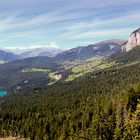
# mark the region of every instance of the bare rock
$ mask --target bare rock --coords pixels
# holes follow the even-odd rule
[[[131,50],[137,46],[140,45],[140,28],[138,29],[131,33],[131,34],[127,42],[126,41],[123,45],[122,51],[126,51],[127,52]]]

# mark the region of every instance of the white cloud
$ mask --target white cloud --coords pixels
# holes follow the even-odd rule
[[[132,12],[128,12],[127,15],[123,15],[115,18],[107,19],[97,19],[90,21],[84,22],[80,22],[73,25],[69,25],[62,28],[64,28],[69,32],[64,33],[54,39],[59,39],[63,37],[73,40],[84,39],[95,38],[103,36],[101,38],[109,36],[108,37],[114,36],[113,37],[116,35],[116,37],[120,35],[120,36],[125,35],[125,36],[129,36],[130,33],[139,27],[137,23],[139,23],[140,21],[140,15],[138,11],[134,11]]]
[[[108,30],[96,31],[92,31],[81,33],[81,34],[76,36],[71,39],[73,39],[77,40],[78,39],[84,39],[93,38],[94,39],[95,37],[104,36],[112,37],[110,36],[115,37],[113,36],[117,34],[120,35],[130,34],[132,30],[133,29],[127,28],[123,29],[114,29]]]

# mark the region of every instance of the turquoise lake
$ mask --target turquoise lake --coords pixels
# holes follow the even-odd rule
[[[0,90],[0,96],[3,96],[7,94],[8,92],[4,90]]]

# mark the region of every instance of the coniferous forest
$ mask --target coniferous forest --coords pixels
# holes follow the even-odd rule
[[[140,140],[140,78],[139,73],[140,67],[140,63],[134,63],[130,65],[116,67],[91,73],[70,82],[57,82],[56,84],[48,86],[43,88],[39,88],[27,91],[25,90],[15,94],[10,94],[6,96],[0,98],[0,137],[13,136],[19,136],[27,139],[36,140]],[[130,61],[129,60],[125,61],[125,63]]]

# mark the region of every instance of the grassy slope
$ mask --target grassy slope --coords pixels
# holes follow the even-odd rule
[[[23,69],[20,71],[24,73],[33,72],[49,72],[51,70],[47,69],[35,68],[25,68],[27,69]]]
[[[91,59],[87,61],[83,64],[77,65],[78,66],[73,66],[71,69],[72,73],[69,75],[68,76],[66,80],[66,81],[70,81],[76,78],[83,76],[88,73],[93,72],[104,69],[109,68],[115,65],[116,65],[116,63],[112,61],[112,62],[107,61],[107,59],[100,57],[102,58],[97,58]]]

